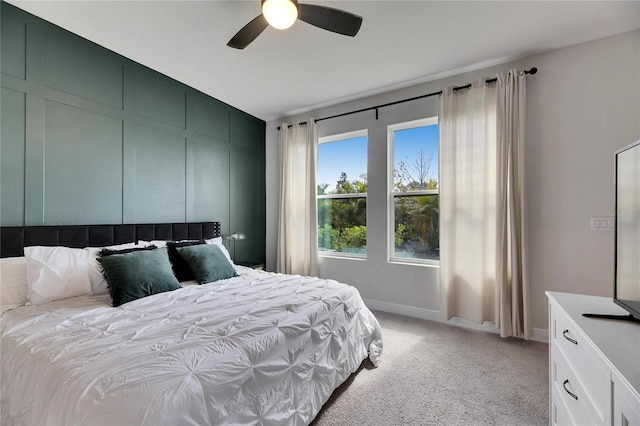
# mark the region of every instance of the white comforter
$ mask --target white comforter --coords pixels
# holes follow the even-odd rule
[[[368,356],[375,366],[379,363],[382,343],[379,325],[354,288],[331,280],[257,272],[243,269],[240,277],[201,286],[189,286],[173,292],[159,294],[113,308],[108,296],[84,296],[37,306],[26,306],[4,313],[1,319],[1,425],[207,425],[211,424],[256,425],[308,424],[333,392]]]

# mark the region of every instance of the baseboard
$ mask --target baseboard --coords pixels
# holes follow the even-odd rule
[[[456,317],[449,320],[445,320],[441,319],[439,311],[388,302],[364,298],[364,302],[370,309],[426,320],[439,322],[480,331],[490,332],[498,334],[499,332],[492,322],[486,322],[482,324],[478,324],[462,318]],[[543,329],[533,329],[531,340],[548,343],[548,331]]]
[[[531,340],[537,341],[539,342],[548,343],[549,341],[549,334],[548,330],[544,329],[540,329],[534,328],[533,330],[533,334]]]
[[[434,321],[439,321],[439,311],[432,310],[404,305],[376,300],[363,298],[364,301],[368,308],[384,312],[407,316],[409,317]]]

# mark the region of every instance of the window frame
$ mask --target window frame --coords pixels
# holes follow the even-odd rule
[[[406,264],[425,266],[439,267],[441,260],[409,258],[395,256],[395,198],[399,197],[431,195],[439,195],[440,169],[440,154],[439,137],[438,140],[438,189],[401,192],[394,192],[394,172],[395,166],[394,145],[394,132],[400,130],[404,130],[413,128],[439,125],[438,116],[433,116],[414,120],[387,125],[387,156],[388,202],[387,215],[388,219],[387,228],[387,259],[388,263]]]
[[[363,137],[367,137],[367,175],[368,173],[369,157],[368,152],[369,144],[368,129],[362,129],[319,137],[318,138],[318,146],[322,144]],[[354,259],[363,260],[367,258],[369,239],[369,229],[367,226],[367,235],[366,254],[355,253],[327,251],[322,250],[317,245],[317,252],[319,257],[325,257]],[[368,192],[365,193],[331,194],[324,194],[320,195],[316,194],[316,207],[319,199],[337,199],[364,198],[367,204],[366,211],[366,220],[365,226],[366,228],[369,218]],[[318,215],[316,211],[316,229],[319,229]],[[316,181],[317,179],[317,169],[316,171]]]

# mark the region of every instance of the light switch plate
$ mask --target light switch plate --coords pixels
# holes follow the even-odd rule
[[[615,222],[614,218],[609,216],[603,217],[591,217],[591,231],[614,231],[615,227]]]

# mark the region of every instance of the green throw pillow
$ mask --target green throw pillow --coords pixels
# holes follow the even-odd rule
[[[178,253],[188,264],[191,270],[200,284],[203,284],[237,276],[235,270],[226,258],[218,246],[214,244],[206,244],[202,245],[198,245],[182,247],[175,247]]]
[[[111,295],[114,307],[118,306],[131,301],[158,293],[175,290],[181,287],[174,275],[169,260],[166,248],[160,248],[153,250],[137,251],[124,254],[115,254],[97,259],[103,268]]]

